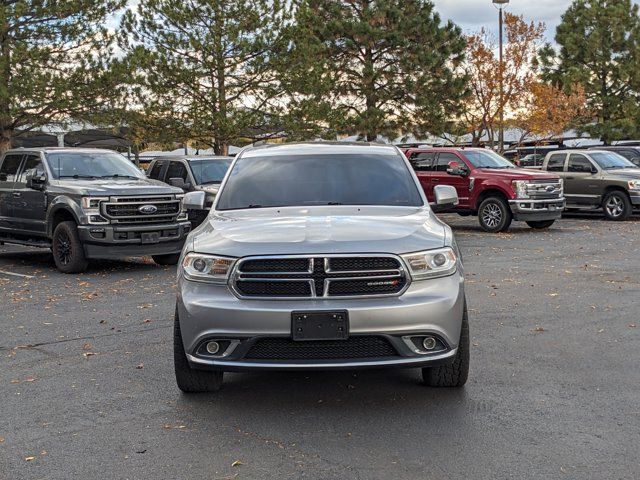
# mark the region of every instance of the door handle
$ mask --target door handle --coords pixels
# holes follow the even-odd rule
[[[12,196],[18,198],[21,197],[21,192],[15,192],[15,190],[12,194],[14,195]]]

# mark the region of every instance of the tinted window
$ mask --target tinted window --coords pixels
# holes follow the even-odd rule
[[[568,168],[566,169],[570,172],[591,172],[592,166],[591,162],[583,155],[575,154],[571,154],[569,157]]]
[[[175,161],[171,161],[168,168],[166,173],[165,178],[167,182],[173,178],[181,178],[186,181],[187,177],[187,170],[185,165],[181,162]]]
[[[433,169],[440,172],[446,172],[449,167],[449,163],[454,162],[461,164],[463,163],[461,159],[454,154],[450,153],[439,153],[436,164]]]
[[[54,178],[114,178],[119,177],[144,178],[144,175],[128,160],[123,156],[117,153],[105,152],[54,152],[46,154],[46,158]]]
[[[278,155],[259,157],[242,157],[236,161],[225,186],[219,197],[218,210],[284,206],[353,205],[423,206],[423,202],[417,186],[403,158],[399,155],[371,153],[361,154]]]
[[[564,166],[566,155],[564,154],[553,154],[549,159],[547,165],[547,170],[550,171],[560,171],[560,172],[564,170]]]
[[[24,165],[19,176],[17,180],[18,183],[26,183],[26,178],[27,174],[31,171],[33,172],[37,171],[44,172],[44,170],[41,158],[39,155],[27,155]]]
[[[164,165],[164,162],[158,161],[156,161],[153,166],[149,174],[149,178],[158,180],[160,177],[161,172]]]
[[[0,167],[0,181],[13,182],[15,181],[19,166],[22,160],[23,155],[6,155]]]
[[[411,158],[411,163],[415,171],[428,171],[432,170],[432,166],[435,155],[435,153],[431,152],[423,152],[414,154]]]
[[[616,153],[612,152],[596,152],[590,154],[593,160],[603,169],[608,170],[617,169],[634,168],[638,167],[620,155]]]
[[[190,160],[189,162],[196,184],[200,185],[216,183],[221,183],[233,159],[229,158],[227,159],[214,159]]]
[[[498,169],[516,168],[513,164],[498,154],[491,150],[485,149],[487,150],[464,150],[464,155],[473,166],[477,168]]]

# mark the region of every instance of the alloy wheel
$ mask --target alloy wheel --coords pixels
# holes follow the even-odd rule
[[[616,195],[612,195],[607,202],[605,206],[608,214],[612,217],[619,217],[623,213],[624,209],[624,205],[622,199]]]
[[[502,219],[502,211],[498,205],[493,203],[489,203],[484,207],[482,214],[482,219],[485,224],[486,225],[491,228],[496,228],[500,223]]]
[[[66,265],[70,263],[72,255],[72,250],[71,241],[68,235],[64,232],[60,232],[57,239],[57,244],[56,253],[59,260],[61,264]]]

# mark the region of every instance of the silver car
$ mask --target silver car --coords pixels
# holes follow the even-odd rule
[[[185,392],[214,391],[221,387],[224,371],[382,368],[386,367],[421,367],[424,381],[429,386],[458,387],[466,384],[469,362],[469,337],[462,262],[451,229],[435,216],[408,161],[396,147],[386,145],[311,143],[262,146],[242,151],[231,165],[207,220],[189,235],[178,268],[178,293],[174,334],[175,374],[179,388]],[[437,185],[435,195],[439,209],[457,203],[455,188]],[[184,199],[187,208],[198,208],[204,201],[204,192],[191,192]]]

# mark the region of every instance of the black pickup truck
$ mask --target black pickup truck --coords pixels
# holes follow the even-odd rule
[[[88,259],[151,255],[155,262],[162,265],[175,264],[191,226],[182,207],[183,190],[149,179],[121,154],[108,150],[67,148],[9,149],[0,160],[0,242],[51,248],[57,268],[64,273],[75,273],[86,270]]]

